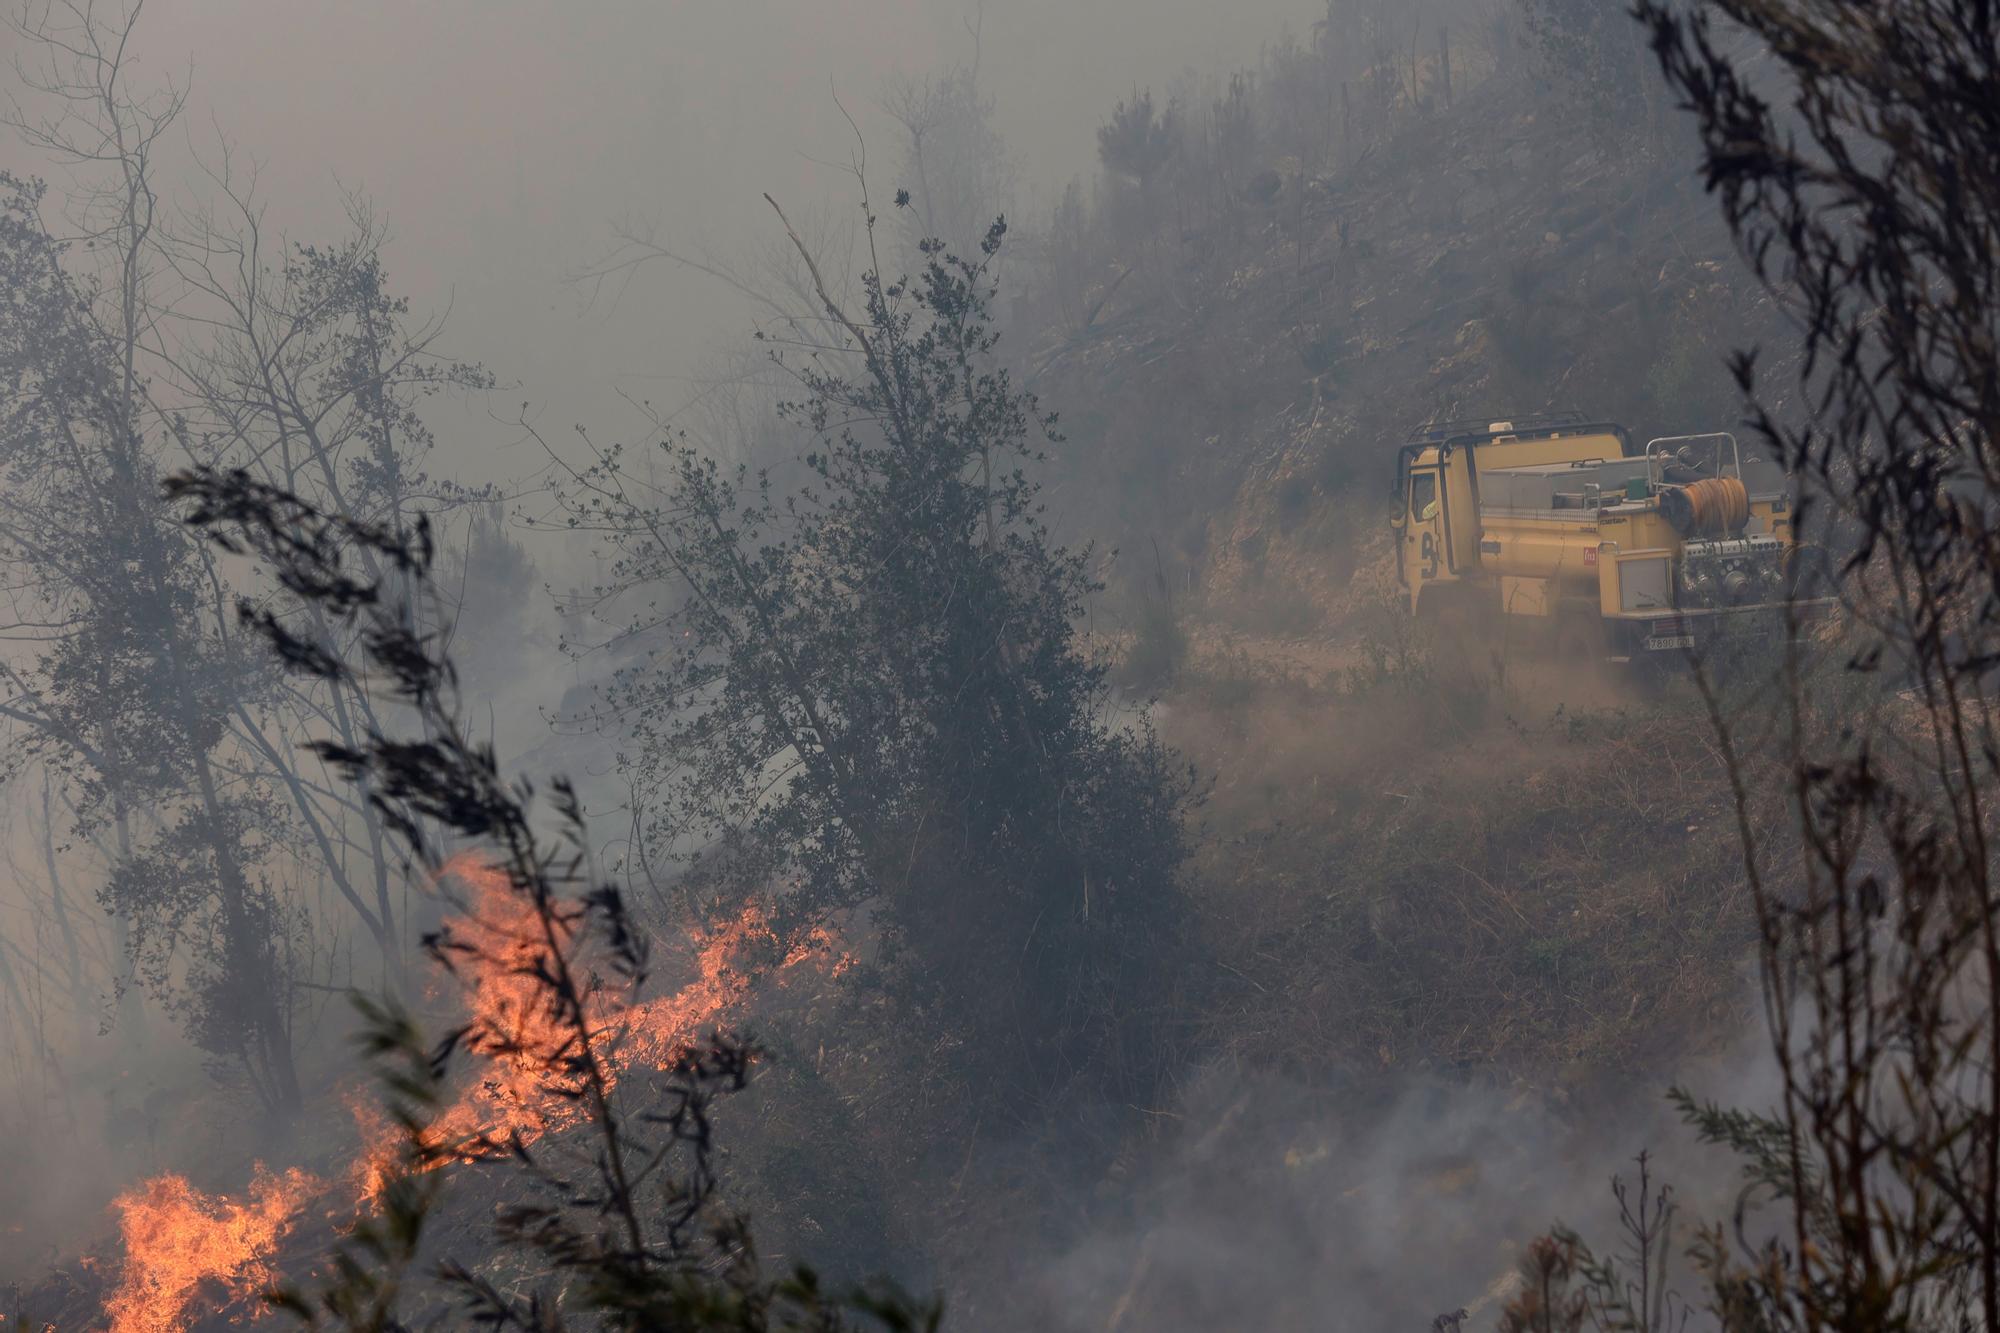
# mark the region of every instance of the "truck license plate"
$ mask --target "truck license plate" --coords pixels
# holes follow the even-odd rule
[[[1695,636],[1690,634],[1648,636],[1644,641],[1644,647],[1648,650],[1667,650],[1693,648],[1695,644]]]

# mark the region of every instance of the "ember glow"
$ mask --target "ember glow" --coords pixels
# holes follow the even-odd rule
[[[318,1180],[296,1169],[275,1175],[258,1167],[246,1201],[204,1194],[179,1175],[167,1174],[148,1181],[115,1200],[125,1255],[120,1285],[106,1305],[111,1333],[180,1333],[201,1313],[254,1299],[276,1279],[268,1263],[273,1249],[295,1220],[302,1206],[323,1188]]]

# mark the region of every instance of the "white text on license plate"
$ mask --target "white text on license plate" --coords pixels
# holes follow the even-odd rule
[[[1644,647],[1648,650],[1665,650],[1691,648],[1695,645],[1695,636],[1691,634],[1681,634],[1677,635],[1656,635],[1645,638]]]

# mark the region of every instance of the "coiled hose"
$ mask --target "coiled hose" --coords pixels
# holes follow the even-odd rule
[[[1724,535],[1740,531],[1749,519],[1748,491],[1738,477],[1704,478],[1683,486],[1663,489],[1660,499],[1661,513],[1683,538]]]

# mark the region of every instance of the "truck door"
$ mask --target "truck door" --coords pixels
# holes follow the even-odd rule
[[[1410,468],[1406,489],[1406,507],[1398,555],[1403,582],[1409,590],[1412,613],[1421,610],[1423,589],[1430,584],[1455,578],[1449,551],[1446,506],[1438,466]]]

